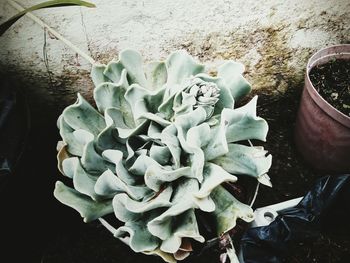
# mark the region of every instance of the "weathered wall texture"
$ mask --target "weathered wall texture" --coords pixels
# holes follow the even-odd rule
[[[269,0],[264,1],[248,0],[223,0],[211,1],[189,0],[166,1],[162,0],[144,1],[96,0],[97,9],[72,7],[37,11],[38,16],[98,61],[107,62],[118,54],[121,49],[132,48],[139,50],[148,61],[165,58],[168,53],[177,49],[185,49],[200,60],[213,66],[224,59],[233,59],[243,62],[246,66],[246,75],[256,89],[264,89],[274,93],[284,92],[288,88],[294,88],[300,86],[306,62],[310,55],[319,48],[334,44],[350,42],[350,0],[289,0],[285,1]],[[75,100],[78,91],[88,96],[91,92],[91,83],[89,79],[90,65],[58,40],[49,35],[44,39],[44,30],[25,16],[0,39],[0,60],[3,70],[15,71],[19,77],[29,83],[31,94],[50,104],[62,107]],[[0,4],[1,22],[16,12],[6,1],[2,0]],[[24,7],[40,1],[23,0],[19,1]],[[42,49],[46,44],[46,64]]]

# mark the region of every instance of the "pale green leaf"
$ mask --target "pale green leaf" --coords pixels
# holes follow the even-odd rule
[[[266,156],[267,153],[268,152],[260,148],[247,146],[236,144],[228,144],[228,153],[224,155],[218,157],[211,161],[220,166],[228,172],[234,174],[239,174],[251,176],[257,178],[267,173],[271,166],[272,160],[272,156],[270,155]]]
[[[148,83],[148,86],[150,90],[156,90],[160,88],[166,83],[168,74],[167,73],[166,64],[163,62],[151,62],[146,65],[145,72]]]
[[[234,100],[237,100],[245,96],[250,93],[251,89],[251,85],[250,84],[242,75],[244,71],[244,67],[241,63],[230,61],[229,61],[221,65],[218,69],[218,77],[222,78],[225,82],[225,86],[229,89]]]
[[[252,222],[254,219],[254,214],[252,208],[249,206],[240,202],[234,197],[224,188],[221,186],[219,186],[212,191],[211,196],[216,206],[215,210],[212,214],[214,217],[216,225],[217,233],[218,236],[222,235],[236,226],[236,222],[238,218],[239,218],[247,222]]]
[[[55,186],[54,195],[60,202],[74,209],[80,213],[81,217],[83,217],[85,222],[89,222],[97,219],[113,212],[112,200],[95,201],[89,197],[78,192],[78,191],[66,186],[61,182],[57,181]]]
[[[184,79],[195,75],[202,72],[204,70],[204,66],[203,65],[196,62],[194,60],[187,52],[183,51],[177,51],[175,52],[174,52],[167,58],[166,63],[168,75],[167,83],[168,85],[173,84],[180,84]]]

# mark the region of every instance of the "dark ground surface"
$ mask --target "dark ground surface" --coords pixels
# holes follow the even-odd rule
[[[98,223],[85,224],[74,210],[64,206],[54,199],[52,194],[55,181],[64,179],[56,170],[56,143],[59,138],[55,121],[62,108],[49,111],[32,111],[32,127],[29,143],[18,171],[8,182],[0,194],[1,219],[0,223],[1,231],[1,255],[0,262],[30,262],[53,263],[102,263],[131,262],[135,263],[148,262],[158,263],[163,262],[159,258],[135,254],[126,246],[114,238],[102,227]],[[274,185],[272,189],[261,187],[255,206],[259,207],[302,196],[320,175],[312,171],[299,157],[293,143],[293,132],[298,103],[301,91],[293,88],[294,92],[288,92],[284,95],[271,97],[260,92],[258,113],[268,121],[270,130],[265,148],[273,155],[273,163],[269,174]],[[349,262],[350,254],[350,238],[323,236],[317,240],[294,244],[288,262]],[[215,254],[206,254],[199,258],[193,258],[185,262],[218,262]]]
[[[323,98],[338,110],[345,114],[345,115],[350,116],[350,60],[340,59],[338,60],[332,60],[324,64],[312,68],[309,74],[311,81],[313,85]]]

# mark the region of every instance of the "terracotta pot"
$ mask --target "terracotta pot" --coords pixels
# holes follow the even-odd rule
[[[333,46],[320,50],[311,57],[307,65],[305,79],[305,86],[302,95],[296,123],[295,136],[295,141],[298,149],[307,162],[311,164],[317,171],[328,173],[345,173],[350,172],[350,118],[336,109],[320,96],[314,87],[310,80],[309,75],[310,70],[317,65],[324,64],[333,59],[350,59],[350,44],[345,45],[339,45]]]

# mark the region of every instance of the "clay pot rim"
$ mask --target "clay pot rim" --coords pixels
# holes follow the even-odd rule
[[[305,87],[315,103],[326,113],[335,120],[345,126],[350,128],[350,117],[341,112],[334,107],[321,96],[313,85],[311,79],[310,81],[309,73],[312,68],[317,65],[320,60],[325,60],[324,63],[328,61],[333,58],[338,58],[347,54],[349,57],[344,59],[350,60],[350,44],[340,44],[338,45],[333,45],[319,50],[310,57],[307,64],[305,78]]]

